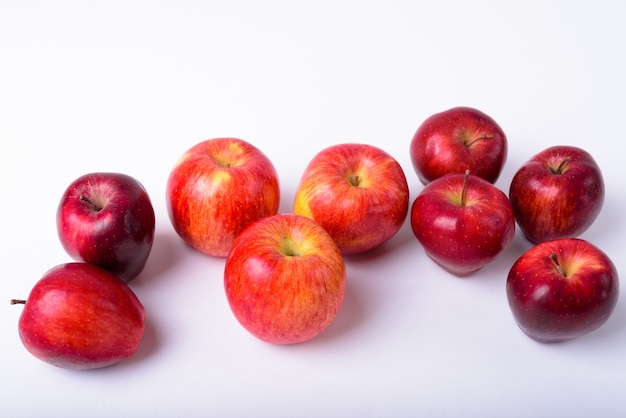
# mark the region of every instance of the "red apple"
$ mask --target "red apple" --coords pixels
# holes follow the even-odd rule
[[[433,181],[424,187],[413,203],[411,213],[411,224],[415,236],[422,245],[426,253],[438,264],[447,271],[458,276],[465,276],[475,272],[494,260],[512,241],[515,229],[514,217],[510,202],[505,194],[494,185],[483,179],[466,173],[464,174],[448,174]]]
[[[137,180],[125,174],[115,173],[90,173],[80,177],[70,184],[63,194],[58,207],[56,219],[59,238],[65,250],[74,260],[88,262],[109,270],[125,281],[130,281],[140,273],[144,268],[152,248],[155,230],[155,213],[147,192]]]
[[[260,218],[276,214],[279,206],[279,183],[276,171],[269,159],[257,148],[241,139],[231,138],[216,138],[200,142],[186,151],[171,171],[167,184],[167,205],[169,216],[175,230],[186,243],[205,254],[224,258],[228,253],[235,238],[245,227]]]
[[[507,138],[500,126],[489,116],[479,110],[469,107],[455,107],[430,116],[419,126],[412,139],[410,146],[410,155],[414,169],[422,183],[426,184],[446,174],[457,173],[463,173],[468,169],[473,175],[483,178],[491,183],[495,183],[501,172],[507,157]]]
[[[528,240],[537,243],[560,238],[575,237],[586,231],[598,216],[604,201],[604,182],[600,169],[591,155],[584,150],[571,146],[555,146],[546,149],[535,155],[518,170],[511,181],[509,195],[518,225]]]
[[[408,213],[409,193],[406,177],[399,163],[385,151],[371,145],[346,143],[328,147],[316,155],[306,167],[296,192],[294,202],[294,213],[311,218],[325,228],[337,244],[342,254],[352,254],[364,252],[380,245],[387,241],[396,234],[404,222]]]
[[[109,366],[132,356],[136,351],[144,333],[145,310],[143,306],[128,285],[109,271],[91,264],[74,262],[60,265],[48,270],[39,281],[35,284],[26,300],[11,300],[11,304],[25,304],[18,323],[20,337],[26,349],[35,357],[45,362],[59,367],[73,369],[91,369]]]
[[[224,286],[229,305],[240,324],[252,334],[263,341],[276,344],[289,344],[307,341],[318,335],[333,322],[343,303],[346,285],[346,269],[341,255],[334,241],[323,228],[311,219],[291,214],[278,214],[258,220],[244,230],[236,239],[226,260],[224,275]]]
[[[523,332],[533,339],[542,342],[556,342],[576,338],[594,331],[606,322],[615,308],[618,297],[618,274],[614,265],[606,254],[589,242],[578,238],[564,238],[538,244],[522,255],[513,265],[508,275],[506,286],[508,302],[515,320]]]

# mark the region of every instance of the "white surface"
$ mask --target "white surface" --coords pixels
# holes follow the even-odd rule
[[[227,305],[222,286],[223,260],[205,257],[183,245],[172,229],[165,208],[164,188],[169,171],[182,152],[203,139],[220,136],[237,136],[259,146],[275,164],[281,180],[283,212],[290,212],[296,184],[307,162],[323,147],[341,142],[364,142],[383,147],[401,162],[411,186],[411,202],[422,188],[411,166],[407,147],[416,128],[430,114],[458,105],[475,106],[495,118],[509,136],[509,158],[497,185],[506,191],[516,169],[533,154],[552,144],[580,145],[594,155],[605,175],[607,196],[599,219],[583,237],[601,247],[624,273],[624,185],[623,138],[626,103],[626,56],[624,52],[626,3],[615,1],[492,2],[330,1],[306,2],[249,1],[99,2],[0,0],[0,184],[2,197],[0,239],[3,269],[0,292],[1,411],[5,416],[174,417],[217,416],[287,417],[354,416],[578,417],[623,415],[626,410],[626,298],[623,292],[610,322],[591,335],[560,345],[543,345],[530,341],[513,323],[503,288],[510,264],[530,245],[518,234],[508,250],[494,263],[470,278],[458,279],[443,272],[428,259],[407,224],[393,240],[375,252],[347,259],[348,289],[344,306],[336,321],[318,338],[297,346],[272,346],[255,339],[237,324]],[[55,235],[55,209],[63,190],[75,178],[90,171],[121,171],[138,178],[148,189],[157,213],[157,237],[147,269],[131,284],[148,312],[148,331],[135,358],[113,367],[89,372],[70,372],[42,363],[23,349],[16,330],[21,307],[9,305],[9,298],[22,298],[48,268],[69,260]]]

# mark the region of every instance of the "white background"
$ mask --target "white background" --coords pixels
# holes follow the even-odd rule
[[[281,183],[281,212],[290,212],[297,181],[309,160],[324,147],[342,142],[363,142],[378,146],[395,156],[406,172],[413,200],[422,188],[411,166],[407,148],[415,130],[427,116],[457,105],[475,106],[495,118],[509,137],[509,157],[497,185],[506,192],[515,170],[536,152],[555,144],[577,145],[592,153],[604,172],[607,193],[602,213],[583,237],[603,249],[624,272],[624,137],[626,113],[626,3],[618,1],[292,1],[60,1],[0,0],[0,252],[2,259],[0,302],[0,409],[5,416],[113,417],[229,417],[365,417],[487,417],[622,416],[626,411],[626,298],[623,291],[612,318],[595,333],[563,344],[544,345],[531,341],[514,324],[503,289],[510,265],[530,246],[519,233],[499,260],[464,280],[445,273],[428,260],[407,223],[389,243],[368,254],[347,258],[348,288],[344,306],[335,322],[319,337],[301,345],[273,346],[251,337],[235,320],[226,303],[222,282],[223,260],[204,256],[184,245],[173,231],[165,210],[165,181],[174,163],[185,150],[201,140],[221,136],[241,137],[259,147],[275,164]],[[55,213],[62,192],[77,176],[94,171],[118,171],[132,175],[147,187],[157,214],[157,236],[146,270],[131,285],[147,309],[148,329],[135,357],[108,369],[80,372],[55,368],[32,357],[21,344],[16,327],[22,307],[9,305],[10,298],[24,298],[46,269],[69,260],[56,237]]]

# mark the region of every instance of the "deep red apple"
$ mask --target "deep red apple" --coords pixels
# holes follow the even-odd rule
[[[334,241],[322,227],[309,218],[290,214],[278,214],[258,220],[244,230],[236,239],[226,260],[224,275],[225,292],[232,312],[243,327],[259,339],[276,344],[289,344],[307,341],[318,335],[332,323],[340,310],[344,299],[346,284],[346,269],[341,255]]]
[[[392,238],[402,226],[408,213],[409,191],[405,175],[399,163],[388,153],[374,146],[363,144],[346,143],[329,147],[323,150],[312,159],[304,171],[296,192],[294,202],[294,213],[311,218],[325,228],[337,244],[342,254],[352,254],[364,252],[380,245]]]
[[[71,183],[65,191],[59,204],[56,218],[58,234],[63,247],[74,260],[88,262],[109,270],[125,281],[130,281],[140,273],[144,268],[152,248],[155,230],[155,214],[147,190],[133,177],[119,173],[92,173],[81,176]]]
[[[132,356],[137,350],[144,332],[145,313],[144,308],[129,286],[109,271],[91,264],[75,262],[59,265],[47,271],[39,281],[35,284],[26,300],[12,300],[11,304],[25,304],[18,323],[20,337],[25,347],[32,355],[45,362],[60,367],[72,369],[91,369],[109,366]]]
[[[603,177],[599,167],[591,155],[583,149],[571,146],[553,146],[538,153],[520,167],[511,181],[509,195],[518,225],[529,241],[536,243],[556,239],[578,236],[588,229],[597,217],[602,207],[604,199],[604,186]]]
[[[464,173],[467,169],[474,175],[485,179],[491,183],[495,183],[501,172],[507,157],[507,138],[500,126],[491,117],[476,109],[469,107],[456,107],[431,115],[419,126],[412,139],[410,146],[410,156],[415,171],[422,183],[426,184],[446,174],[455,173]]]
[[[556,342],[576,338],[596,330],[608,320],[616,305],[619,291],[618,274],[613,263],[605,253],[589,242],[578,238],[564,238],[538,244],[522,255],[513,265],[508,275],[506,286],[508,302],[515,320],[523,332],[533,339],[542,342]]]
[[[414,234],[428,255],[445,270],[457,276],[465,276],[475,272],[494,260],[512,241],[515,229],[514,217],[510,202],[505,194],[494,185],[483,179],[466,173],[464,174],[449,174],[439,178],[426,185],[414,201],[411,211],[411,223]]]
[[[169,216],[175,230],[186,243],[207,255],[226,257],[235,238],[246,226],[260,218],[276,214],[279,206],[279,183],[276,171],[270,160],[257,148],[241,139],[231,138],[216,138],[200,142],[186,151],[171,171],[167,184],[166,197]]]

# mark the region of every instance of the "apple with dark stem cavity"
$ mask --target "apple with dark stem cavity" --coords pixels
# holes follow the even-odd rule
[[[589,333],[599,328],[609,319],[617,303],[619,290],[618,274],[614,265],[606,254],[590,242],[577,238],[565,238],[543,242],[536,245],[521,256],[511,267],[506,284],[508,302],[514,318],[521,330],[531,338],[540,342],[557,342],[573,339]]]
[[[173,168],[167,182],[166,194],[168,214],[175,230],[185,242],[202,253],[212,256],[223,257],[227,255],[236,236],[247,226],[260,218],[276,214],[279,207],[279,183],[277,173],[270,160],[257,148],[245,141],[235,138],[216,138],[200,142],[186,151]]]
[[[224,274],[224,283],[227,299],[234,316],[245,329],[261,340],[276,344],[292,344],[307,341],[317,336],[331,324],[339,312],[343,302],[346,288],[346,269],[338,247],[330,235],[314,221],[308,218],[291,214],[278,214],[273,216],[262,218],[245,229],[236,239],[226,260]]]
[[[518,225],[528,240],[535,243],[562,238],[577,237],[587,230],[596,219],[603,205],[605,191],[602,173],[597,163],[587,151],[573,146],[554,146],[541,151],[521,166],[514,176],[510,184],[509,195]]]
[[[458,276],[466,276],[475,272],[494,260],[511,242],[514,236],[515,224],[512,208],[507,196],[493,184],[466,171],[466,174],[448,174],[427,184],[414,201],[411,211],[411,223],[414,234],[430,258],[447,271]]]
[[[131,357],[137,350],[144,333],[145,323],[145,312],[144,307],[128,285],[111,272],[91,264],[79,262],[74,262],[56,266],[45,273],[41,279],[35,284],[26,300],[12,299],[11,303],[24,305],[18,324],[19,334],[26,349],[35,357],[45,362],[59,367],[71,369],[92,369],[106,367]]]
[[[372,145],[352,143],[345,143],[329,147],[321,151],[310,161],[303,174],[296,192],[294,202],[294,213],[311,218],[325,228],[337,244],[342,254],[352,254],[361,253],[377,247],[391,239],[399,230],[406,219],[409,203],[409,190],[405,175],[399,163],[388,153]]]
[[[123,280],[128,282],[137,276],[145,266],[152,248],[155,231],[155,213],[147,191],[139,181],[127,174],[103,172],[86,174],[73,181],[64,192],[58,207],[56,219],[59,238],[65,250],[74,260],[86,262],[97,265],[111,271]]]
[[[467,107],[455,107],[445,111],[431,115],[419,126],[412,139],[410,146],[410,156],[415,171],[421,183],[426,184],[446,174],[457,173],[463,173],[468,169],[473,175],[483,178],[491,183],[495,183],[499,176],[506,160],[508,147],[506,135],[502,129],[493,118],[475,108]]]

